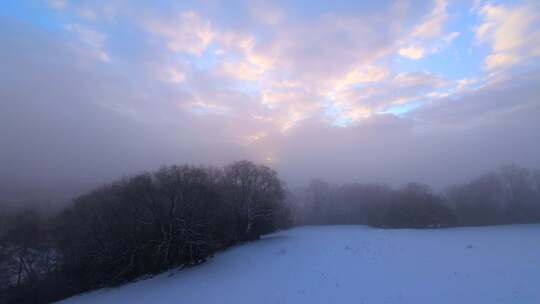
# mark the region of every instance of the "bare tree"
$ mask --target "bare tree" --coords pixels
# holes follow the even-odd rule
[[[273,224],[275,211],[283,207],[283,203],[285,194],[283,183],[278,179],[276,172],[265,166],[256,165],[247,161],[238,161],[226,167],[224,171],[223,187],[226,194],[225,198],[234,211],[237,221],[237,227],[236,232],[239,240],[257,239],[261,234],[271,231]]]

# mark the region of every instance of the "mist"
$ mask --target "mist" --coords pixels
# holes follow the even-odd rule
[[[532,168],[540,168],[540,85],[540,70],[536,61],[485,74],[474,87],[451,89],[452,93],[424,100],[409,111],[396,113],[382,106],[389,95],[426,96],[425,92],[452,85],[450,80],[425,72],[407,74],[388,71],[379,83],[367,82],[365,90],[388,92],[362,98],[362,89],[354,87],[340,93],[347,95],[348,102],[366,108],[367,114],[356,118],[352,107],[325,108],[322,97],[307,87],[301,93],[295,87],[288,96],[282,90],[271,92],[272,85],[259,91],[248,89],[250,83],[210,69],[170,61],[174,52],[160,49],[156,42],[130,36],[128,30],[136,26],[130,16],[120,16],[116,25],[104,20],[106,28],[121,27],[120,31],[131,40],[126,50],[112,32],[108,35],[82,26],[66,25],[61,29],[10,16],[0,18],[0,36],[3,46],[0,52],[0,124],[2,197],[21,200],[34,189],[38,193],[80,192],[122,176],[153,170],[164,164],[188,164],[222,165],[243,158],[275,168],[291,187],[306,185],[312,178],[321,178],[335,183],[358,182],[382,182],[397,186],[412,181],[428,184],[437,189],[463,182],[510,163]],[[162,77],[163,69],[184,65],[180,83]],[[313,68],[299,60],[293,68],[299,80]],[[275,53],[278,58],[296,58],[299,54]],[[375,49],[388,45],[389,41],[372,42]],[[328,79],[306,81],[306,87]],[[267,101],[271,93],[283,100]],[[325,56],[323,51],[309,56]],[[276,41],[289,39],[277,36]]]

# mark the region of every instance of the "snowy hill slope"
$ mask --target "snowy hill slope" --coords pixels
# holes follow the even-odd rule
[[[60,303],[108,304],[113,303],[356,303],[439,303],[540,303],[540,225],[507,226],[429,230],[384,230],[358,226],[331,226],[298,228],[268,236],[260,241],[237,247],[220,254],[204,265],[179,272],[174,271],[118,288],[100,290],[68,299]]]

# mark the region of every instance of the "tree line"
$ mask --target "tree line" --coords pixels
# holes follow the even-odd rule
[[[74,199],[73,204],[56,216],[46,219],[36,212],[28,210],[6,218],[0,228],[0,300],[9,303],[42,303],[60,299],[67,296],[100,287],[117,285],[147,275],[157,273],[176,267],[188,267],[202,263],[218,251],[243,242],[257,239],[262,235],[289,224],[288,209],[285,204],[285,186],[272,169],[245,161],[239,161],[223,168],[182,166],[166,166],[153,173],[146,173],[119,180]]]
[[[396,189],[382,183],[333,185],[321,180],[314,180],[306,188],[298,190],[290,199],[294,202],[296,223],[302,225],[355,224],[361,224],[386,228],[427,228],[507,224],[540,222],[540,170],[531,170],[514,165],[507,165],[494,172],[483,175],[467,183],[452,186],[438,193],[434,191],[426,184],[410,183]]]
[[[273,169],[246,161],[239,161],[224,167],[165,166],[154,172],[127,177],[102,186],[73,200],[69,207],[51,217],[31,209],[9,214],[0,212],[0,303],[46,303],[92,289],[120,284],[177,267],[190,267],[204,262],[218,252],[236,244],[258,239],[262,235],[290,226],[311,225],[359,224],[385,228],[435,228],[474,225],[486,225],[540,222],[540,171],[510,165],[479,177],[467,183],[452,186],[439,193],[425,185],[412,182],[396,189],[382,183],[333,185],[321,180],[314,180],[306,187],[297,191],[288,191]]]

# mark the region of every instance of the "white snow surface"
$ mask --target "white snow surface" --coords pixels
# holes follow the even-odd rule
[[[72,297],[60,302],[64,304],[157,303],[184,303],[188,304],[223,303],[243,304],[248,303],[382,303],[447,304],[516,303],[540,303],[540,225],[514,225],[510,226],[476,227],[424,230],[403,229],[399,230],[387,230],[358,226],[325,226],[296,228],[266,236],[262,240],[235,247],[219,254],[203,265],[179,271],[175,270],[144,280],[132,283],[116,288],[104,289]]]

